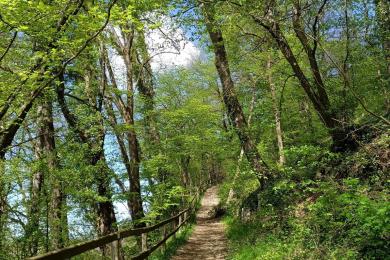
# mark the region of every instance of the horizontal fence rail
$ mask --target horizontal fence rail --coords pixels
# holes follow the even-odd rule
[[[122,239],[134,236],[141,236],[141,253],[131,258],[135,260],[141,259],[145,259],[160,246],[164,245],[166,241],[178,231],[183,225],[187,223],[190,218],[200,194],[203,190],[202,188],[194,197],[191,201],[189,207],[183,210],[174,216],[153,225],[140,228],[127,229],[118,231],[95,239],[80,243],[61,249],[53,251],[40,255],[28,258],[26,260],[51,260],[70,259],[70,258],[91,250],[104,246],[108,244],[118,242]],[[157,230],[162,227],[164,228],[162,240],[148,248],[147,241],[147,233]],[[113,252],[112,259],[122,259],[120,252]],[[166,225],[173,222],[173,230],[169,233],[167,233]]]

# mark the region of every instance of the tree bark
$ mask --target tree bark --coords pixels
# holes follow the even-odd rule
[[[283,138],[283,134],[281,124],[281,119],[280,112],[277,100],[276,92],[272,74],[272,59],[271,55],[270,55],[267,62],[267,73],[268,81],[270,88],[271,95],[275,121],[275,127],[277,139],[279,156],[279,164],[284,166],[285,162],[284,149]]]
[[[242,160],[244,155],[244,151],[242,147],[240,150],[240,153],[237,162],[236,171],[233,180],[232,186],[229,191],[227,200],[226,202],[228,205],[231,204],[235,196],[234,188],[236,181],[239,176],[240,172],[240,168]],[[250,127],[253,114],[254,108],[256,101],[256,89],[254,85],[253,88],[252,97],[249,109],[248,122],[248,127]]]
[[[109,121],[112,128],[114,132],[116,139],[118,143],[121,155],[122,161],[125,167],[128,174],[131,172],[130,163],[130,159],[129,159],[127,150],[123,136],[123,134],[116,129],[118,128],[116,128],[118,124],[113,107],[114,104],[111,101],[111,104],[106,104],[106,109],[108,116]],[[125,184],[118,178],[116,181],[122,192],[125,194],[129,192],[125,186]],[[127,204],[129,211],[132,207],[132,201],[130,200],[130,196],[128,196],[127,200]]]
[[[381,38],[384,55],[386,59],[387,65],[386,79],[389,80],[390,74],[390,2],[387,0],[375,0],[376,8],[376,15],[379,27],[379,34]]]
[[[138,77],[136,80],[136,85],[141,97],[143,101],[143,105],[142,112],[144,116],[144,124],[145,134],[153,146],[158,146],[160,142],[159,132],[157,131],[154,112],[155,100],[154,101],[155,95],[153,79],[153,73],[150,62],[151,58],[149,55],[145,38],[143,31],[139,31],[137,35],[138,46],[139,50],[137,50],[137,60],[138,62],[135,67],[135,73]]]
[[[145,224],[137,222],[144,217],[141,192],[140,173],[139,167],[141,162],[140,149],[134,122],[134,106],[133,69],[133,53],[134,29],[124,36],[125,46],[118,38],[116,42],[119,49],[119,52],[124,61],[126,70],[126,87],[127,91],[126,96],[127,99],[125,103],[120,95],[114,94],[114,101],[123,118],[124,121],[128,127],[126,135],[128,146],[128,151],[124,145],[125,142],[118,132],[117,139],[122,147],[121,150],[122,158],[125,164],[129,181],[129,190],[128,203],[131,217],[137,227],[141,227]],[[104,62],[108,70],[110,81],[114,88],[119,89],[116,83],[115,75],[108,59],[107,50],[103,47],[104,57],[105,61]]]
[[[41,206],[40,203],[42,199],[42,191],[44,178],[44,174],[42,169],[38,169],[33,173],[31,181],[30,202],[28,216],[28,222],[26,226],[26,236],[28,247],[28,256],[33,256],[37,254],[38,250],[39,236],[40,238],[39,230]],[[42,152],[42,148],[41,144],[36,144],[35,151],[35,156],[38,160],[41,159]]]
[[[191,180],[189,170],[189,166],[191,157],[187,155],[183,155],[181,158],[180,163],[181,161],[182,178],[182,182],[184,187],[186,188],[190,187],[191,183]]]
[[[133,221],[141,220],[144,216],[141,193],[140,174],[140,165],[141,161],[140,152],[140,148],[137,136],[135,129],[134,118],[134,98],[133,75],[133,57],[131,45],[125,49],[124,56],[125,63],[126,67],[127,83],[127,104],[124,111],[125,117],[125,123],[129,125],[130,127],[127,134],[130,162],[130,168],[131,170],[129,174],[130,185],[129,194],[132,205],[131,211]],[[133,41],[129,38],[129,42]]]
[[[62,248],[66,238],[64,234],[67,234],[66,226],[63,225],[66,215],[63,208],[63,193],[61,184],[54,174],[58,167],[58,160],[55,145],[55,137],[51,102],[46,100],[42,100],[37,109],[38,123],[38,132],[39,138],[35,145],[35,153],[36,159],[45,163],[48,168],[40,168],[33,174],[31,182],[30,205],[28,214],[29,218],[26,231],[28,246],[28,255],[33,256],[38,253],[38,245],[40,236],[39,231],[41,212],[41,202],[45,199],[44,196],[49,196],[46,194],[51,194],[51,204],[47,207],[49,217],[48,221],[50,226],[50,242],[52,249]],[[48,193],[43,193],[43,182],[47,182],[47,188],[52,190]]]
[[[7,150],[12,143],[13,140],[22,123],[26,117],[28,113],[32,107],[35,100],[41,93],[42,90],[39,86],[36,90],[32,91],[30,96],[21,107],[20,111],[17,113],[15,117],[6,128],[0,131],[0,159],[4,159]]]
[[[7,217],[7,194],[8,194],[7,190],[7,186],[4,178],[5,174],[5,157],[0,155],[0,252],[2,252],[3,248],[4,235],[5,231],[5,225]]]
[[[136,80],[136,85],[141,97],[143,104],[141,111],[143,115],[143,119],[144,127],[146,152],[144,153],[144,157],[150,158],[161,153],[160,133],[157,128],[156,122],[155,105],[155,94],[153,77],[153,73],[151,65],[151,58],[148,51],[148,48],[143,31],[138,31],[137,38],[137,48],[136,52],[137,62],[135,68],[135,73],[138,77]],[[168,174],[167,170],[162,167],[158,167],[157,172],[157,178],[160,183],[164,182]]]
[[[268,167],[261,158],[253,141],[250,136],[248,126],[243,112],[235,91],[234,84],[231,75],[226,51],[223,38],[222,32],[215,21],[214,14],[214,6],[209,3],[202,3],[202,10],[204,17],[204,21],[212,43],[215,56],[215,65],[222,84],[222,89],[223,99],[234,128],[238,136],[245,154],[249,162],[256,173],[261,186],[263,187],[267,179],[272,176]]]
[[[55,171],[59,169],[59,164],[56,150],[55,139],[55,132],[53,119],[52,106],[51,102],[45,101],[39,108],[38,112],[41,116],[42,120],[39,133],[40,137],[39,141],[41,149],[43,153],[41,157],[45,159],[48,167],[48,174],[46,178],[51,188],[50,218],[51,244],[53,249],[56,249],[64,247],[67,236],[67,225],[63,225],[67,223],[67,215],[65,209],[63,186],[62,182],[55,176]]]
[[[275,40],[280,50],[287,61],[290,65],[301,86],[309,98],[321,120],[328,130],[332,138],[332,145],[331,150],[337,152],[342,152],[350,150],[355,150],[358,146],[356,141],[350,134],[351,127],[345,127],[345,123],[339,120],[339,116],[331,105],[320,74],[319,71],[318,65],[315,59],[315,51],[311,47],[307,45],[308,43],[302,35],[301,30],[297,21],[299,18],[295,17],[293,23],[298,38],[303,46],[308,57],[312,73],[315,80],[314,87],[310,82],[308,78],[300,66],[290,46],[281,30],[279,23],[270,14],[268,18],[269,24],[268,26],[263,20],[253,17],[255,21],[267,30]]]
[[[375,0],[376,8],[376,16],[378,25],[379,33],[381,40],[383,51],[386,61],[387,68],[383,73],[382,82],[383,88],[384,86],[385,104],[386,114],[389,115],[390,113],[390,98],[388,94],[389,93],[390,77],[390,2],[387,0]]]
[[[60,82],[59,86],[57,88],[57,95],[61,110],[69,126],[79,138],[81,142],[87,144],[90,150],[92,151],[88,159],[90,165],[96,167],[96,177],[97,191],[98,195],[106,199],[105,201],[99,201],[96,206],[97,214],[98,218],[97,222],[98,228],[98,233],[101,237],[117,230],[115,226],[116,220],[113,203],[112,202],[112,196],[110,186],[111,185],[110,170],[105,160],[104,153],[104,139],[105,135],[104,128],[104,123],[102,119],[98,120],[97,125],[100,126],[100,133],[92,138],[88,136],[87,132],[82,129],[78,119],[70,110],[66,102],[64,93],[65,93],[64,75],[62,73],[59,78]],[[110,249],[108,245],[101,248],[103,255],[110,255]]]

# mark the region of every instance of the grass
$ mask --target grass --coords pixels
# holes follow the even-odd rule
[[[295,240],[286,238],[275,230],[269,232],[270,230],[266,231],[261,227],[261,223],[255,222],[251,222],[245,223],[235,220],[228,215],[224,220],[227,227],[227,234],[229,241],[229,248],[230,250],[228,259],[240,260],[255,259],[273,260],[274,259],[313,259],[309,256],[304,254],[302,244]]]

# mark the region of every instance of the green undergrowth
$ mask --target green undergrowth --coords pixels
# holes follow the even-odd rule
[[[286,152],[289,162],[282,171],[283,175],[259,194],[258,209],[245,217],[239,216],[238,209],[244,207],[242,203],[248,195],[247,187],[253,183],[252,178],[240,180],[242,192],[238,186],[237,201],[227,209],[229,213],[224,219],[227,226],[227,234],[230,245],[230,259],[367,259],[390,259],[390,211],[389,194],[388,147],[389,140],[387,136],[383,136],[372,143],[366,145],[358,152],[343,157],[311,147],[295,148]],[[228,187],[232,186],[227,182],[221,186],[221,197],[227,197]]]

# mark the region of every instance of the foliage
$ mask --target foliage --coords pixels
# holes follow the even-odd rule
[[[318,159],[312,148],[305,147],[292,149],[293,153],[287,153],[295,167],[291,166],[285,169],[285,175],[270,188],[260,193],[260,210],[249,220],[241,220],[233,214],[225,219],[228,229],[227,233],[231,244],[231,259],[238,259],[374,259],[386,259],[389,248],[389,217],[388,184],[384,181],[382,173],[374,168],[370,172],[370,178],[358,179],[353,171],[349,172],[350,176],[342,179],[333,179],[328,175],[337,176],[343,164],[349,165],[349,169],[357,166],[362,162],[371,165],[375,165],[375,158],[367,154],[367,148],[363,148],[358,152],[340,162],[339,158],[331,154],[326,158]],[[384,135],[367,147],[378,146],[388,137]],[[315,173],[327,170],[327,176],[323,177],[307,174],[308,170]],[[331,163],[340,165],[331,169],[326,169]],[[313,156],[311,161],[307,156]],[[296,160],[305,157],[303,161]],[[297,178],[298,172],[302,174]]]
[[[195,192],[206,183],[218,184],[230,216],[226,219],[233,259],[384,259],[389,249],[389,119],[390,103],[388,86],[390,81],[389,3],[385,0],[260,1],[256,0],[222,1],[136,0],[54,0],[50,1],[0,0],[0,259],[21,259],[110,233],[118,229],[155,223],[171,216],[187,206]],[[167,259],[190,233],[189,228],[176,240],[171,240],[167,254],[152,257]],[[128,239],[121,244],[126,256],[138,252],[137,239]],[[267,176],[253,165],[254,153],[263,162],[268,177],[260,188],[257,176]],[[237,117],[230,115],[227,107],[237,94],[232,110],[244,112]],[[220,32],[219,44],[210,41],[207,34]],[[80,259],[97,258],[100,251],[80,255]],[[162,234],[156,232],[149,237],[155,242]],[[345,149],[337,149],[336,141],[346,144]],[[225,55],[215,51],[217,47],[227,50]],[[225,91],[229,80],[232,93]],[[172,66],[180,58],[183,65]],[[164,66],[155,66],[160,58]],[[221,59],[226,60],[221,73]],[[196,53],[192,58],[186,51]]]

